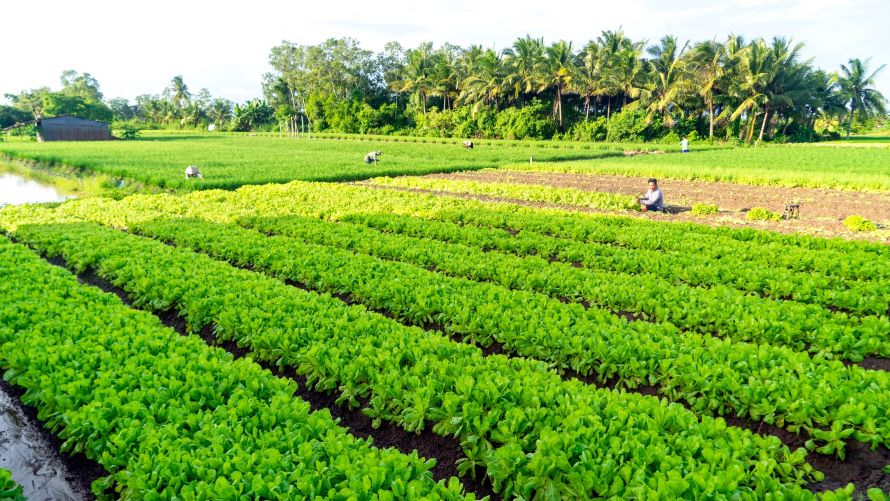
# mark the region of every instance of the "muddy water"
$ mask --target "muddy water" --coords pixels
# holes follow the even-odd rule
[[[23,486],[26,498],[30,500],[79,501],[88,499],[92,497],[72,476],[60,459],[58,450],[47,440],[45,432],[37,428],[22,411],[16,399],[5,391],[4,387],[0,384],[0,467],[11,470],[13,479]]]
[[[0,171],[0,206],[9,204],[14,205],[29,203],[60,202],[73,196],[61,192],[54,186],[30,179],[25,178],[16,174]]]

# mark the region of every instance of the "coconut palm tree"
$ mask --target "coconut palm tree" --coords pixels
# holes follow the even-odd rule
[[[414,93],[417,97],[421,106],[423,113],[426,114],[427,108],[427,97],[434,87],[434,83],[432,77],[434,69],[432,53],[432,42],[424,42],[416,49],[407,51],[406,64],[404,68],[404,79],[391,84],[393,89],[399,92],[403,92]]]
[[[504,59],[509,63],[512,71],[515,75],[513,88],[514,92],[514,99],[518,99],[521,95],[533,92],[539,87],[539,78],[543,70],[542,66],[544,62],[544,45],[543,38],[535,39],[526,34],[526,37],[517,39],[510,48],[503,50]]]
[[[183,108],[191,100],[191,95],[182,75],[175,75],[172,79],[169,86],[165,90],[165,96],[169,100],[179,109]]]
[[[460,97],[460,102],[474,105],[471,112],[476,113],[482,105],[493,105],[497,110],[500,99],[508,90],[504,83],[504,78],[507,68],[502,55],[490,48],[479,54],[474,55],[474,63],[473,68],[469,70],[469,76],[464,80]]]
[[[683,57],[689,43],[679,46],[677,38],[673,36],[665,36],[660,40],[659,44],[648,47],[647,52],[652,58],[647,62],[651,71],[649,80],[643,87],[641,94],[643,103],[646,104],[647,122],[651,122],[655,114],[662,115],[663,123],[671,128],[675,122],[674,113],[683,114],[684,112],[680,104],[685,95],[695,90],[694,84],[690,77],[687,67],[687,62]]]
[[[765,61],[765,80],[763,102],[763,116],[758,141],[762,141],[770,119],[775,117],[770,114],[782,109],[794,109],[796,102],[803,91],[800,87],[806,79],[805,75],[809,67],[809,62],[802,64],[798,61],[798,56],[803,47],[802,43],[795,44],[789,39],[782,37],[774,37],[768,49]]]
[[[730,119],[735,120],[745,116],[748,122],[748,129],[744,136],[746,142],[750,142],[753,138],[755,121],[767,99],[766,88],[769,82],[769,51],[765,43],[761,38],[747,45],[744,51],[739,52],[740,63],[737,67],[736,78],[732,81],[731,93],[737,97],[739,104],[731,111]]]
[[[725,46],[715,41],[707,41],[698,44],[693,48],[691,69],[699,94],[708,110],[709,122],[709,138],[713,139],[715,119],[715,94],[719,92],[719,85],[724,76]]]
[[[558,118],[559,128],[563,129],[563,114],[562,101],[563,95],[570,86],[575,72],[575,56],[572,50],[572,43],[561,39],[545,49],[544,61],[541,68],[538,91],[542,92],[551,89],[555,92],[553,108],[553,117]]]
[[[445,45],[434,54],[432,71],[430,77],[432,81],[432,87],[430,91],[430,96],[442,97],[442,109],[445,110],[451,109],[454,100],[459,94],[459,86],[460,80],[457,62],[460,54],[460,48],[455,46]]]
[[[584,97],[585,121],[589,119],[591,104],[591,98],[598,98],[610,91],[605,73],[606,59],[607,55],[604,48],[595,41],[590,41],[579,55],[579,66],[572,84],[573,91],[579,95]]]
[[[852,122],[856,115],[862,120],[876,115],[885,113],[885,98],[880,92],[873,88],[877,76],[886,66],[882,65],[869,74],[869,68],[870,58],[863,61],[858,58],[848,60],[848,65],[841,65],[839,80],[840,92],[846,99],[849,106],[849,118],[847,122],[847,138],[851,133]]]

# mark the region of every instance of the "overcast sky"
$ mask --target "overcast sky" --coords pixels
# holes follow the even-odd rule
[[[599,35],[602,30],[623,28],[631,38],[654,41],[666,34],[675,34],[683,40],[723,39],[731,32],[751,37],[782,35],[807,43],[803,55],[825,70],[834,70],[851,57],[872,58],[872,68],[890,61],[890,0],[680,0],[560,1],[466,1],[440,2],[347,0],[343,1],[289,1],[251,0],[246,2],[155,0],[149,2],[44,0],[37,2],[14,1],[1,4],[3,50],[0,57],[0,95],[42,86],[59,87],[59,75],[65,68],[90,73],[99,80],[104,96],[133,98],[142,93],[160,93],[173,76],[181,73],[193,93],[206,86],[213,95],[240,101],[261,95],[261,75],[268,70],[268,49],[284,40],[313,45],[331,37],[354,37],[363,47],[377,51],[392,39],[410,48],[425,40],[466,45],[477,43],[498,49],[509,46],[515,38],[529,34],[549,42],[562,38],[575,42],[576,47]],[[879,78],[878,89],[890,98],[890,67]]]

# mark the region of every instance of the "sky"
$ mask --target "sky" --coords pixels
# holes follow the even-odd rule
[[[410,48],[424,41],[462,45],[479,44],[500,50],[526,34],[544,38],[547,43],[560,39],[572,40],[577,48],[604,31],[622,28],[630,38],[654,41],[669,33],[683,40],[724,39],[731,32],[750,38],[782,35],[806,44],[802,54],[820,68],[832,71],[852,57],[872,58],[872,68],[890,62],[890,0],[673,0],[623,0],[616,2],[564,0],[560,2],[525,1],[460,1],[438,2],[346,0],[333,2],[252,0],[247,2],[188,0],[154,0],[150,2],[43,0],[39,2],[4,2],[0,7],[0,16],[4,19],[0,33],[7,49],[0,54],[0,95],[43,86],[59,88],[59,76],[65,68],[90,73],[97,79],[106,98],[123,97],[130,99],[144,93],[159,94],[174,75],[182,74],[192,93],[206,87],[215,96],[240,101],[261,96],[261,76],[268,70],[269,49],[285,40],[300,44],[317,44],[330,37],[353,37],[365,48],[379,52],[386,42],[395,40]],[[890,67],[878,78],[877,89],[890,99]]]

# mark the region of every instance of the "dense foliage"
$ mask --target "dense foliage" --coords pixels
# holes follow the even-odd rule
[[[853,59],[835,75],[815,68],[801,57],[803,45],[781,37],[748,41],[738,36],[729,36],[724,43],[707,41],[691,44],[669,35],[652,44],[631,40],[621,30],[605,32],[581,47],[563,40],[549,44],[527,35],[500,52],[475,45],[466,48],[447,44],[437,49],[429,42],[408,50],[393,41],[379,55],[361,48],[354,39],[330,39],[319,45],[302,45],[286,42],[271,49],[270,62],[275,70],[264,77],[265,99],[285,115],[305,115],[320,130],[328,128],[345,132],[386,133],[409,130],[422,135],[466,137],[549,138],[553,136],[589,140],[650,140],[658,138],[703,137],[736,138],[750,143],[753,139],[811,140],[826,132],[826,124],[834,123],[834,134],[845,117],[848,127],[884,115],[884,97],[872,88],[878,70],[868,73],[868,61]]]

